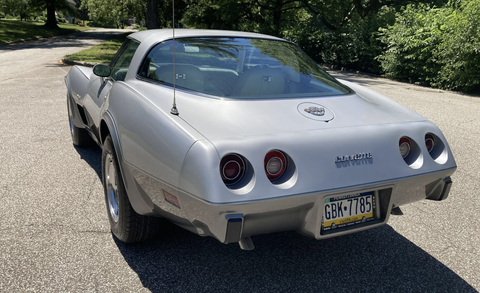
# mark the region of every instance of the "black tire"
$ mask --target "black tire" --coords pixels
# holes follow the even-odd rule
[[[73,102],[67,95],[67,102],[68,114],[70,131],[72,139],[72,141],[75,146],[82,147],[87,147],[92,146],[93,142],[93,141],[86,130],[81,128],[76,127],[73,122]]]
[[[132,207],[125,189],[122,177],[120,173],[118,161],[111,136],[109,134],[104,142],[102,154],[102,174],[105,197],[107,211],[112,233],[117,239],[124,243],[130,243],[141,242],[154,237],[158,234],[161,218],[143,216],[136,213]]]

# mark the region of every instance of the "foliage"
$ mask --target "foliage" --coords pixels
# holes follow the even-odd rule
[[[376,56],[382,52],[384,45],[377,38],[378,27],[393,24],[395,9],[386,7],[378,9],[377,13],[368,13],[361,17],[357,10],[353,0],[325,1],[299,1],[277,0],[273,1],[261,0],[254,1],[244,0],[231,1],[227,0],[199,0],[188,5],[181,22],[190,27],[251,31],[279,36],[299,44],[307,53],[318,62],[350,67],[365,71],[378,73],[380,69],[379,61],[374,60]],[[322,11],[325,16],[319,16],[318,11]]]
[[[452,3],[442,8],[432,8],[423,4],[407,6],[401,13],[397,13],[395,24],[382,29],[380,40],[389,47],[378,59],[387,77],[404,80],[423,85],[434,86],[446,89],[466,91],[478,91],[480,87],[480,27],[478,21],[480,17],[480,2],[476,0],[464,0],[458,4]]]
[[[95,22],[100,26],[121,28],[130,23],[128,21],[130,17],[134,17],[137,23],[144,23],[146,19],[146,1],[142,0],[123,0],[119,1],[115,0],[83,0],[81,7],[83,9],[88,9],[90,19]],[[157,2],[159,11],[158,22],[160,27],[171,27],[172,19],[172,1],[168,0],[158,0]],[[176,26],[178,26],[178,20],[180,20],[186,6],[186,1],[175,1],[175,18],[177,22]]]
[[[181,22],[189,27],[196,28],[227,29],[257,32],[283,37],[285,32],[292,24],[295,25],[301,16],[305,14],[305,8],[299,1],[281,0],[258,0],[254,1],[244,0],[231,1],[227,0],[198,0],[187,5],[186,9]]]
[[[480,93],[480,1],[476,0],[463,1],[458,10],[452,13],[444,25],[445,33],[443,40],[437,50],[438,59],[441,60],[442,67],[432,85],[448,89],[470,92]]]
[[[378,28],[394,22],[394,9],[385,7],[376,14],[369,15],[363,18],[358,15],[354,15],[350,20],[341,27],[335,31],[321,30],[314,34],[316,48],[307,50],[310,55],[314,57],[317,61],[328,64],[375,73],[380,73],[380,63],[374,58],[383,52],[385,46],[378,40]]]
[[[389,48],[378,58],[387,77],[398,79],[402,79],[424,85],[428,85],[435,76],[439,69],[439,63],[436,59],[436,51],[438,46],[442,40],[442,34],[444,30],[443,24],[447,16],[453,12],[448,8],[436,8],[432,9],[426,5],[409,5],[402,13],[398,13],[395,24],[386,29],[382,29],[381,39]]]
[[[21,20],[25,20],[29,19],[31,15],[37,12],[38,14],[38,9],[32,5],[31,1],[29,0],[0,0],[0,8],[3,13],[12,15],[13,14],[17,15],[19,16]]]
[[[124,22],[128,19],[127,1],[105,0],[89,0],[82,3],[82,8],[88,8],[89,12],[89,16],[91,20],[97,23],[101,24],[106,27],[113,27],[120,28],[124,26]]]

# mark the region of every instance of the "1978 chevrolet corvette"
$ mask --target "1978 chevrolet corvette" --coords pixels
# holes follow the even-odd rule
[[[436,125],[412,111],[383,96],[356,84],[332,78],[294,44],[271,36],[243,32],[177,29],[173,30],[149,30],[129,35],[110,65],[97,65],[93,69],[74,65],[66,77],[68,111],[73,145],[87,146],[94,142],[102,147],[102,170],[107,212],[113,233],[119,240],[127,243],[142,241],[159,233],[158,220],[166,219],[201,236],[211,236],[223,243],[239,243],[242,249],[254,249],[250,236],[277,231],[295,230],[304,235],[321,239],[373,228],[385,224],[391,213],[400,213],[400,206],[425,199],[444,200],[449,193],[456,164],[446,139]]]

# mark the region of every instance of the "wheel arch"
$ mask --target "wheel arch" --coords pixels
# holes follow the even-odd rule
[[[100,129],[100,141],[103,146],[103,144],[106,138],[109,134],[111,135],[109,128],[105,119],[103,119],[101,120]],[[112,138],[113,140],[113,137]]]

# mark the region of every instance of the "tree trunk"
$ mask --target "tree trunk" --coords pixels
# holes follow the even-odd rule
[[[275,7],[274,5],[273,12],[273,24],[274,28],[273,35],[279,37],[280,37],[280,30],[282,18],[282,10],[284,5],[283,0],[276,0]]]
[[[57,24],[55,12],[56,0],[46,0],[47,4],[47,21],[45,25],[45,27],[52,29],[59,29],[58,25]]]
[[[158,0],[147,0],[147,8],[146,21],[146,25],[147,29],[155,29],[159,28],[158,21]]]

